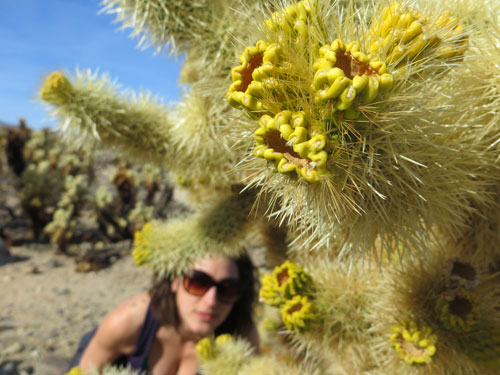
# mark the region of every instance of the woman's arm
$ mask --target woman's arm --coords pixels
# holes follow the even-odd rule
[[[100,325],[96,333],[85,350],[80,361],[79,365],[83,370],[102,369],[106,364],[111,364],[120,356],[126,354],[130,354],[134,349],[139,337],[149,303],[149,296],[147,292],[143,292],[123,302],[114,310],[106,316]]]

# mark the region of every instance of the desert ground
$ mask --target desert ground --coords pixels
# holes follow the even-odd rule
[[[130,255],[130,242],[124,242],[116,245],[124,256],[116,256],[111,266],[98,271],[84,272],[75,272],[75,258],[57,254],[52,246],[36,244],[9,248],[7,253],[5,244],[0,252],[0,289],[2,295],[0,299],[0,375],[60,375],[64,374],[82,335],[97,325],[103,317],[123,299],[148,287],[151,275],[147,271],[136,266]]]

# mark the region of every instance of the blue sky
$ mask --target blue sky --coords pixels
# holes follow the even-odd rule
[[[167,101],[174,101],[178,99],[182,91],[177,82],[180,70],[180,60],[165,55],[154,55],[154,49],[141,50],[137,48],[137,41],[129,37],[131,30],[118,31],[120,24],[113,24],[114,16],[100,13],[100,0],[0,0],[0,12],[2,19],[0,26],[0,121],[16,125],[19,117],[24,117],[31,128],[38,128],[54,125],[44,108],[36,98],[37,91],[46,75],[55,70],[63,70],[71,75],[75,73],[77,67],[81,69],[98,69],[102,73],[106,72],[124,88],[131,88],[137,91],[148,90]]]

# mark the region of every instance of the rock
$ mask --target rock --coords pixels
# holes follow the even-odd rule
[[[60,296],[65,296],[70,294],[71,292],[72,291],[68,288],[63,288],[61,289],[57,288],[53,288],[52,290],[55,295]]]
[[[13,279],[12,275],[6,275],[2,277],[2,281],[8,283],[12,281]]]
[[[2,237],[0,237],[0,256],[10,256],[10,252],[8,247],[6,243]]]
[[[19,375],[30,375],[34,373],[34,369],[33,366],[30,365],[25,363],[22,363],[18,368]]]
[[[12,344],[3,350],[3,354],[8,355],[10,355],[18,353],[24,350],[24,345],[18,342]]]
[[[69,369],[70,363],[70,359],[54,355],[48,355],[40,361],[40,362],[36,364],[35,369],[35,375],[51,375],[62,374],[66,373]]]
[[[52,258],[47,261],[47,266],[50,268],[54,268],[61,267],[63,264],[61,262],[54,258]]]
[[[84,242],[80,244],[80,250],[84,253],[85,253],[92,250],[93,248],[92,244],[87,242]]]
[[[29,264],[31,265],[27,265],[24,269],[24,273],[27,274],[40,274],[41,272],[37,265]]]
[[[17,371],[17,368],[19,364],[19,361],[7,361],[0,364],[0,375],[16,375]]]

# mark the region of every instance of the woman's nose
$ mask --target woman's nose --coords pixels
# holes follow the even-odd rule
[[[217,290],[216,286],[212,286],[204,295],[203,298],[204,302],[209,306],[215,306],[217,303]]]

